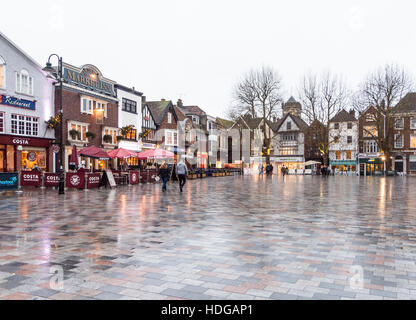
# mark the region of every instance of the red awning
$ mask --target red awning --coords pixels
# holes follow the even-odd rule
[[[138,158],[142,160],[145,159],[151,158],[152,159],[157,159],[174,158],[174,153],[167,151],[163,149],[153,149],[155,150],[150,150],[144,151],[138,154]]]
[[[109,160],[110,158],[108,154],[103,150],[95,146],[91,146],[84,148],[78,152],[82,156],[98,159],[103,160]]]
[[[121,148],[113,150],[112,150],[108,152],[108,155],[112,158],[125,159],[130,158],[132,157],[137,158],[137,153],[132,151]]]

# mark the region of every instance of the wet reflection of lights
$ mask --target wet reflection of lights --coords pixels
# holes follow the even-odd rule
[[[28,207],[27,200],[25,200],[25,202],[24,200],[20,209],[21,211],[21,217],[23,221],[26,221],[28,217]]]
[[[378,209],[379,215],[382,220],[384,220],[385,215],[386,195],[386,178],[380,178],[379,186],[378,205]]]

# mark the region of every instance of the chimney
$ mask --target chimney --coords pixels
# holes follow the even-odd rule
[[[165,98],[162,98],[161,101],[164,102],[166,101]]]
[[[143,104],[146,103],[146,96],[143,95],[142,98],[142,102]]]
[[[177,107],[181,108],[182,106],[183,108],[183,103],[181,99],[178,99],[177,103]]]
[[[355,117],[355,110],[354,109],[350,109],[350,113],[349,111],[350,115],[351,115]]]

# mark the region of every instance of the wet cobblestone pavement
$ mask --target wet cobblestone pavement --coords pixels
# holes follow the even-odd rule
[[[168,185],[168,192],[163,194],[159,185],[126,186],[116,190],[68,191],[62,198],[53,190],[34,190],[0,195],[0,299],[412,299],[416,298],[416,178],[302,177],[291,176],[270,178],[254,176],[250,177],[220,177],[188,181],[183,194],[179,194],[177,185]]]

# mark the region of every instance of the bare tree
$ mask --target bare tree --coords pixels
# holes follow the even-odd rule
[[[254,118],[262,118],[262,128],[263,140],[262,151],[265,156],[266,154],[266,162],[269,163],[270,159],[268,152],[270,150],[272,141],[271,133],[267,129],[267,122],[271,120],[272,117],[278,115],[278,107],[282,103],[281,94],[281,78],[273,68],[264,66],[257,70],[252,70],[244,76],[243,80],[236,85],[234,92],[235,105],[229,109],[228,114],[234,118],[247,113],[247,112]]]
[[[330,120],[342,109],[347,107],[349,99],[349,93],[344,82],[340,76],[334,75],[329,72],[326,72],[319,76],[315,74],[307,74],[302,79],[299,91],[300,99],[303,104],[303,113],[311,129],[311,133],[314,137],[314,142],[324,160],[324,164],[328,166],[329,156],[329,150],[330,146],[334,141],[330,140],[328,135],[329,131]]]
[[[394,138],[394,122],[395,124],[394,108],[404,95],[413,89],[413,80],[410,75],[406,72],[404,68],[394,64],[386,64],[386,65],[370,73],[360,86],[358,91],[355,96],[354,103],[355,107],[361,112],[367,109],[368,107],[373,106],[376,110],[374,116],[376,130],[367,130],[363,128],[367,135],[373,137],[381,151],[383,152],[386,159],[388,168],[392,168],[390,159]]]

